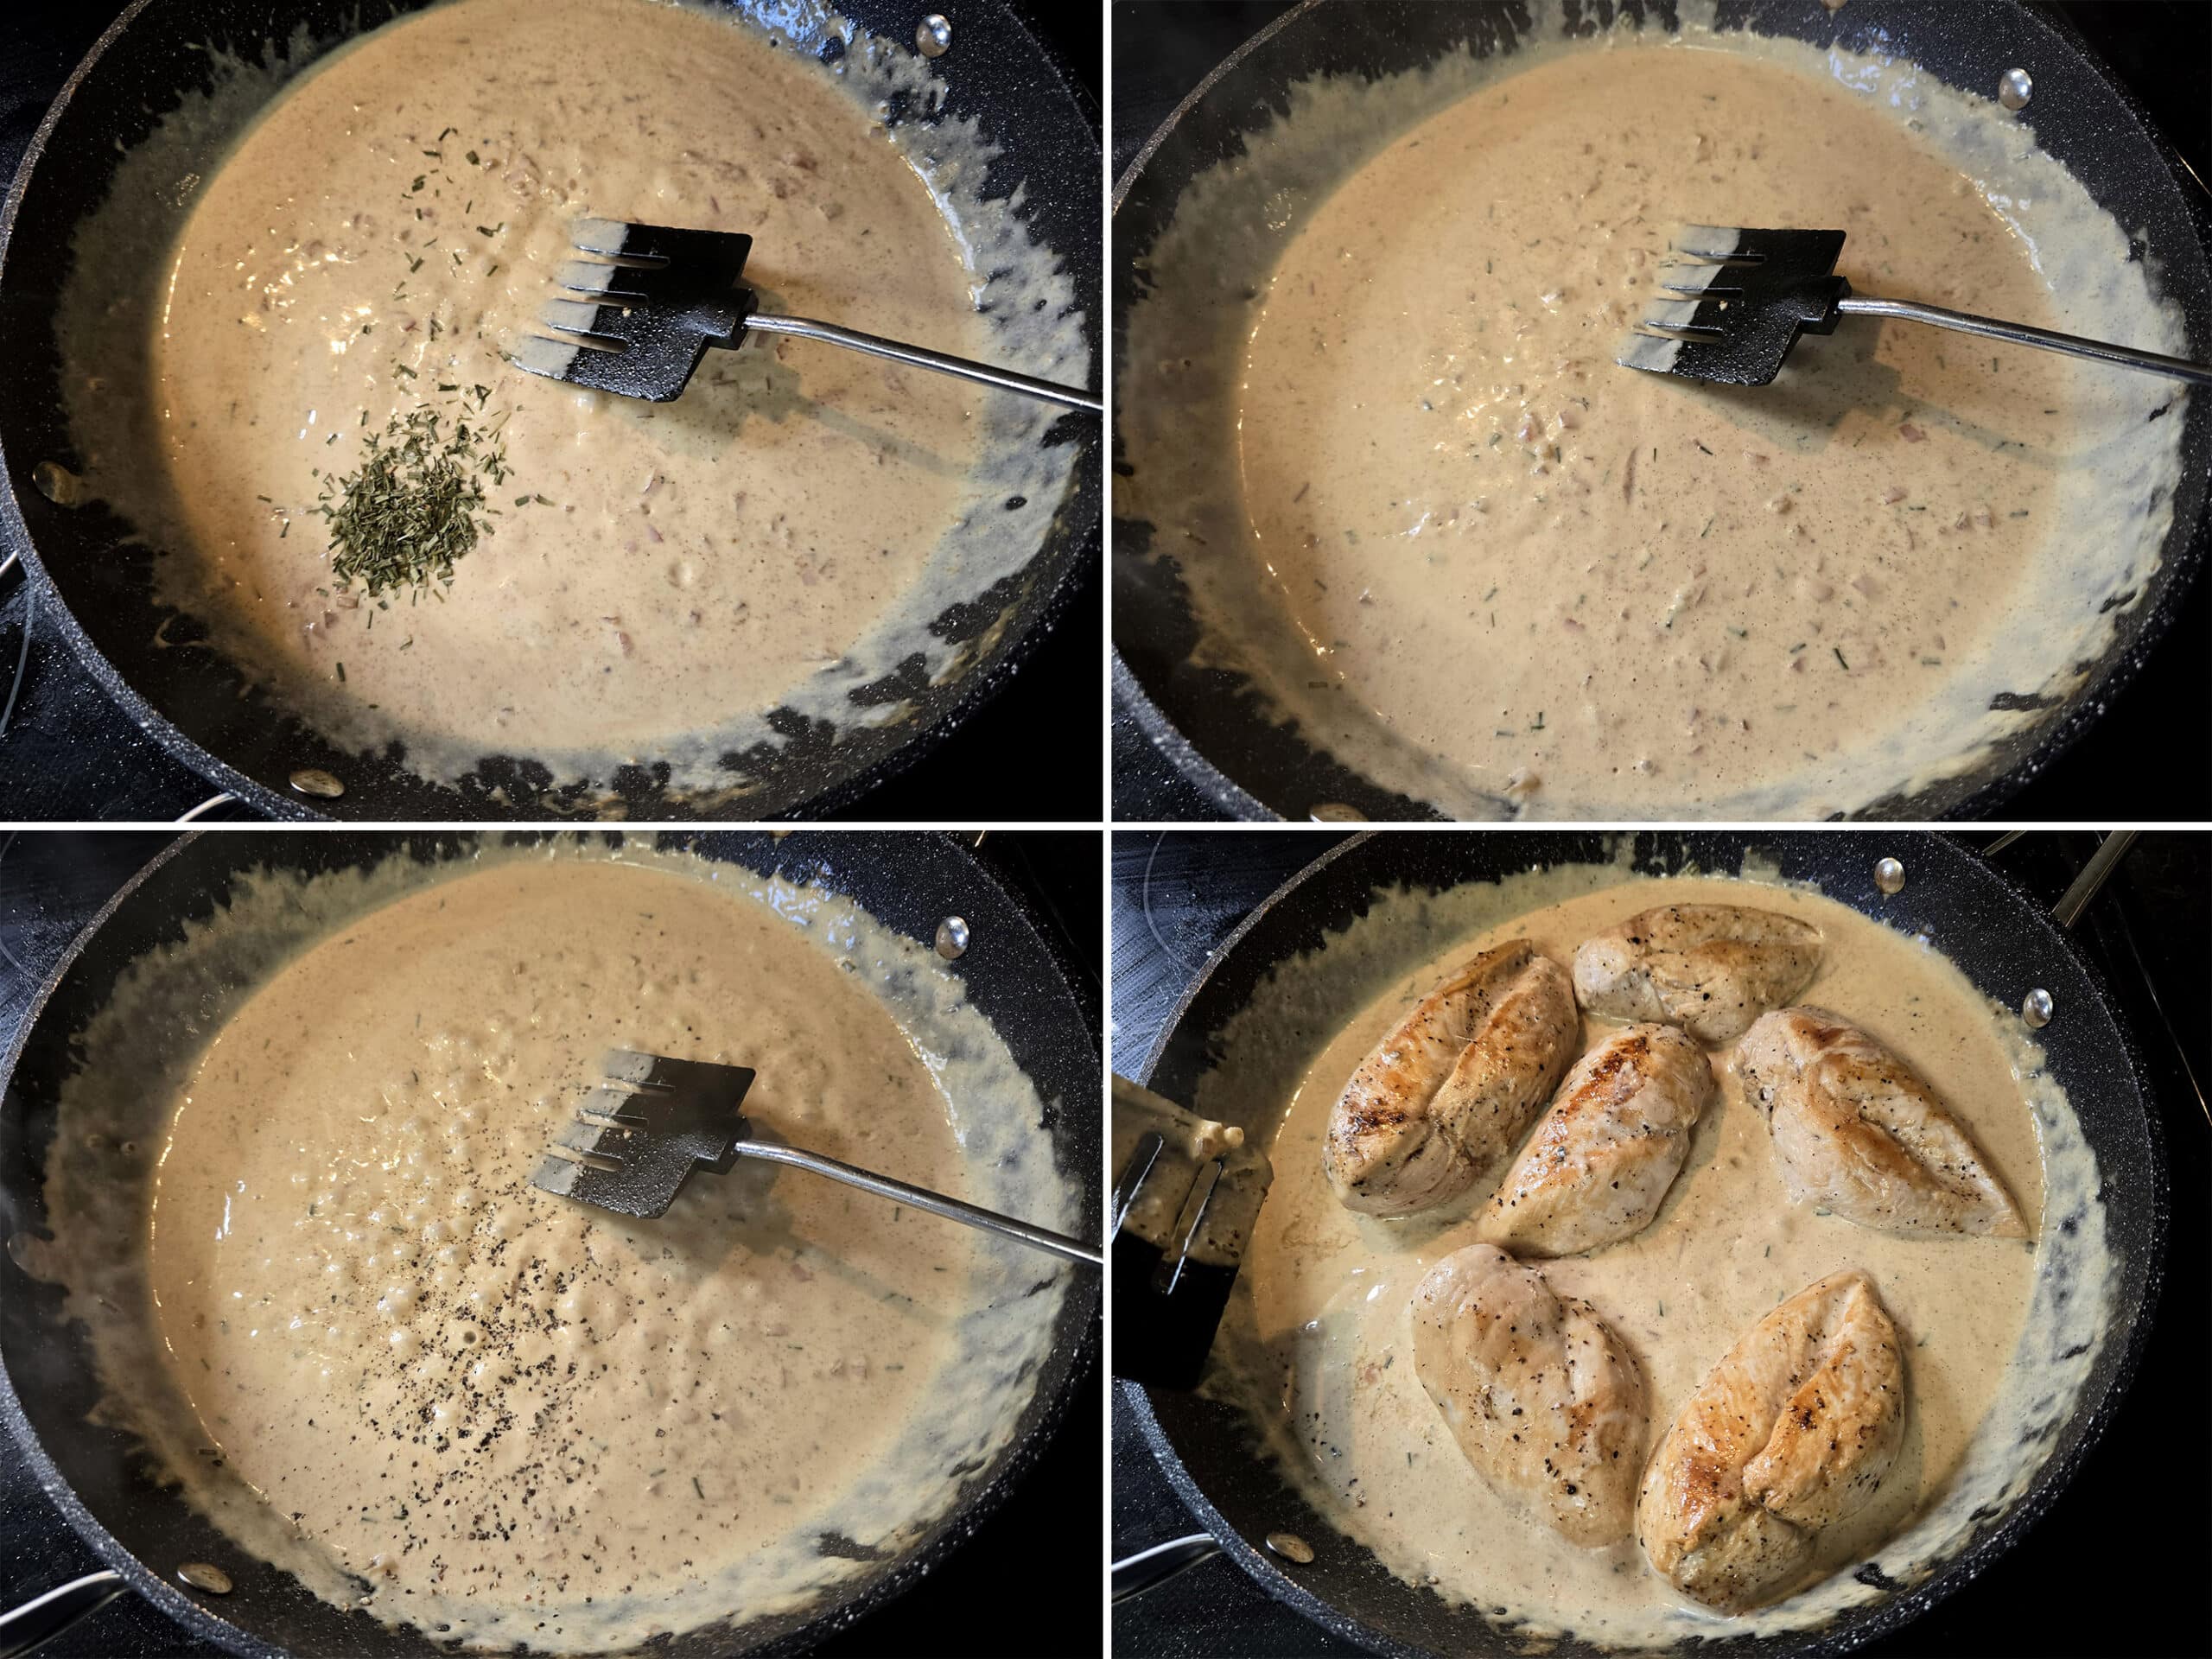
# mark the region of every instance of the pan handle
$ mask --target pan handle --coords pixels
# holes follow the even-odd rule
[[[2134,830],[2114,830],[2105,835],[2097,849],[2053,907],[2052,915],[2060,926],[2070,929],[2141,832]],[[1984,857],[1993,857],[2018,841],[2027,832],[2015,830],[2000,835],[1984,849]]]
[[[1211,1535],[1202,1533],[1169,1541],[1112,1563],[1112,1602],[1118,1603],[1140,1593],[1159,1583],[1222,1553],[1219,1545]]]
[[[2133,830],[2111,831],[2054,907],[2053,915],[2062,927],[2070,928],[2140,833]]]
[[[117,1572],[103,1569],[60,1586],[0,1615],[0,1659],[18,1659],[124,1592],[126,1584]]]

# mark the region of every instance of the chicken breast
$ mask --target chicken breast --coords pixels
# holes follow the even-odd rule
[[[1813,926],[1773,912],[1735,906],[1681,905],[1651,909],[1586,941],[1576,952],[1573,981],[1580,1005],[1590,1012],[1618,1020],[1678,1026],[1702,1042],[1716,1046],[1733,1042],[1763,1012],[1789,1003],[1810,982],[1821,957],[1821,937]]]
[[[1789,1194],[1866,1226],[1903,1234],[1945,1233],[2025,1237],[2029,1230],[2014,1201],[1966,1132],[1925,1083],[1906,1064],[1867,1034],[1824,1010],[1802,1006],[1766,1014],[1753,1026],[1737,1049],[1734,1064],[1766,1116]]]
[[[1711,1064],[1695,1041],[1672,1027],[1643,1023],[1618,1031],[1586,1054],[1569,1072],[1556,1097],[1477,1222],[1478,1236],[1521,1255],[1557,1256],[1587,1250],[1631,1236],[1650,1223],[1688,1153],[1691,1130],[1716,1090]]]
[[[1540,1273],[1488,1245],[1475,1243],[1441,1259],[1421,1280],[1413,1300],[1414,1358],[1417,1376],[1474,1469],[1494,1489],[1521,1500],[1572,1542],[1589,1548],[1620,1541],[1629,1535],[1647,1430],[1647,1406],[1643,1380],[1633,1358],[1588,1303],[1555,1295]]]
[[[1573,1056],[1580,1023],[1566,971],[1523,941],[1478,954],[1417,1006],[1360,1064],[1332,1112],[1323,1148],[1324,1172],[1340,1202],[1357,1211],[1400,1217],[1427,1209],[1459,1194],[1500,1163],[1544,1104]]]
[[[1895,1458],[1904,1422],[1905,1384],[1897,1334],[1869,1278],[1858,1270],[1831,1274],[1777,1306],[1732,1348],[1685,1404],[1646,1471],[1637,1503],[1637,1533],[1653,1566],[1687,1595],[1724,1611],[1742,1611],[1776,1597],[1801,1576],[1812,1559],[1818,1531],[1858,1511],[1871,1498]]]

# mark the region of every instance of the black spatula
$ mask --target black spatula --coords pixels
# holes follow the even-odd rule
[[[563,263],[555,278],[562,295],[545,302],[539,315],[547,333],[524,337],[512,359],[527,372],[625,397],[664,403],[678,397],[709,346],[737,349],[748,332],[784,334],[829,343],[1075,408],[1102,413],[1102,398],[1084,391],[821,321],[760,314],[754,292],[740,283],[753,238],[746,234],[688,230],[587,218],[572,226],[571,242],[582,257]]]
[[[1791,348],[1805,333],[1829,334],[1846,315],[1898,318],[2017,344],[2036,346],[2201,385],[2212,385],[2212,366],[1917,302],[1857,295],[1834,268],[1847,236],[1842,231],[1763,229],[1693,225],[1680,227],[1669,239],[1675,260],[1660,269],[1659,286],[1678,298],[1656,301],[1616,351],[1621,366],[1725,384],[1764,386],[1776,378]]]
[[[753,1139],[740,1108],[756,1075],[754,1070],[613,1049],[601,1061],[604,1081],[585,1096],[574,1117],[565,1123],[531,1179],[539,1190],[624,1214],[649,1218],[663,1215],[695,1169],[725,1174],[741,1157],[758,1159],[799,1168],[1076,1262],[1101,1266],[1103,1253],[1081,1241],[810,1152]]]

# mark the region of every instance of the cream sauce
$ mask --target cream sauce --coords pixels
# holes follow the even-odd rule
[[[879,104],[902,76],[860,39],[834,74],[788,40],[741,21],[639,0],[457,0],[391,22],[330,54],[276,97],[199,186],[168,259],[144,363],[109,365],[109,342],[78,342],[105,384],[145,383],[150,417],[79,401],[93,480],[175,553],[158,564],[162,598],[208,623],[215,644],[341,741],[363,748],[403,740],[419,770],[454,777],[487,753],[540,756],[560,775],[603,777],[615,761],[676,759],[717,733],[705,770],[779,705],[815,702],[836,721],[897,719],[903,704],[859,709],[845,696],[919,648],[931,672],[950,666],[948,650],[917,639],[931,620],[1033,552],[1058,487],[1037,441],[1044,417],[1016,399],[838,349],[756,335],[736,353],[713,352],[675,404],[651,405],[532,378],[507,361],[554,289],[573,219],[590,215],[752,233],[747,278],[767,308],[836,321],[968,357],[1027,362],[1066,353],[1065,307],[1032,314],[1040,256],[1001,246],[988,211],[961,218],[980,175],[950,123],[919,158],[886,134]],[[334,584],[319,495],[359,465],[363,438],[422,405],[503,435],[507,476],[487,485],[493,531],[458,563],[442,602],[404,590],[377,601]]]
[[[1616,367],[1616,345],[1648,303],[1675,224],[1837,226],[1849,232],[1840,269],[1861,290],[2081,331],[2098,305],[2061,249],[2119,239],[2057,168],[2035,216],[1942,123],[1989,128],[2008,118],[1866,60],[1694,30],[1662,46],[1624,29],[1601,47],[1525,48],[1486,77],[1447,63],[1427,78],[1473,91],[1387,83],[1313,89],[1217,188],[1193,188],[1190,246],[1163,238],[1155,304],[1132,321],[1134,479],[1120,512],[1152,519],[1187,574],[1217,655],[1253,671],[1282,710],[1357,770],[1460,817],[1799,817],[1858,807],[1974,747],[1996,692],[2029,693],[2085,658],[2050,582],[2073,553],[2075,495],[2114,454],[2147,445],[2171,479],[2174,427],[2143,429],[2174,387],[1923,327],[1847,320],[1834,337],[1802,342],[1772,388],[1719,388]],[[1392,98],[1421,115],[1354,166],[1299,172],[1331,130],[1357,131]],[[2148,480],[2113,474],[2103,511],[2164,533]],[[2144,294],[2098,324],[2164,340],[2171,327]],[[1222,221],[1217,194],[1263,194],[1269,238]],[[1196,304],[1188,281],[1227,287],[1268,258],[1248,302]],[[1185,271],[1212,226],[1220,273]],[[1226,443],[1192,440],[1196,420],[1221,423]],[[2124,587],[2145,553],[2113,561]]]
[[[1639,1362],[1651,1401],[1647,1456],[1713,1362],[1779,1301],[1833,1270],[1855,1266],[1870,1273],[1902,1334],[1910,1394],[1903,1452],[1868,1510],[1821,1535],[1814,1587],[1746,1619],[1727,1620],[1673,1594],[1632,1541],[1594,1551],[1572,1546],[1475,1475],[1414,1372],[1408,1309],[1414,1284],[1434,1261],[1475,1240],[1473,1221],[1496,1177],[1437,1215],[1389,1223],[1354,1214],[1335,1201],[1321,1173],[1320,1148],[1330,1105],[1371,1045],[1471,950],[1523,937],[1564,964],[1583,938],[1657,903],[1750,903],[1799,917],[1822,930],[1826,957],[1805,999],[1842,1011],[1911,1060],[1970,1128],[2035,1225],[2043,1213],[2046,1154],[2070,1209],[2087,1185],[2069,1109],[2010,1018],[1998,1014],[1939,954],[1809,890],[1691,878],[1620,883],[1618,872],[1571,867],[1410,908],[1392,904],[1268,988],[1199,1092],[1198,1109],[1247,1124],[1276,1168],[1205,1388],[1246,1408],[1294,1486],[1400,1577],[1541,1636],[1567,1630],[1605,1645],[1664,1645],[1693,1635],[1816,1624],[1835,1602],[1817,1579],[1880,1550],[1974,1486],[1961,1470],[2005,1392],[2037,1274],[2037,1245],[2014,1240],[1892,1238],[1788,1202],[1764,1123],[1719,1052],[1719,1095],[1696,1126],[1688,1160],[1653,1224],[1629,1242],[1542,1265],[1555,1290],[1589,1300]],[[1266,1080],[1229,1079],[1255,1042],[1287,1054]],[[1373,1000],[1348,1022],[1333,1000],[1363,982]],[[1615,1026],[1586,1019],[1586,1047]],[[1830,1584],[1865,1594],[1845,1573]]]
[[[247,1546],[301,1572],[321,1593],[472,1643],[596,1651],[724,1618],[789,1611],[911,1544],[951,1500],[959,1466],[1005,1440],[1051,1315],[1005,1306],[1057,1273],[967,1230],[804,1173],[753,1164],[691,1179],[664,1218],[637,1222],[545,1195],[528,1178],[611,1045],[754,1066],[745,1110],[760,1134],[1046,1221],[1064,1221],[1069,1195],[1039,1173],[1035,1099],[1005,1060],[947,1064],[944,1030],[906,1029],[883,993],[914,967],[870,928],[802,893],[715,893],[679,861],[643,870],[601,857],[531,858],[423,886],[327,933],[262,984],[218,1028],[166,1104],[137,1232],[164,1369],[185,1409],[154,1432],[187,1489]]]

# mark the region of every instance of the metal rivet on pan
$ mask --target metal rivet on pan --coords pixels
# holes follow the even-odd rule
[[[2054,1014],[2054,1001],[2047,989],[2037,988],[2030,991],[2024,1000],[2021,1011],[2024,1022],[2031,1028],[2040,1029],[2048,1025]]]
[[[32,481],[41,494],[57,505],[69,507],[79,505],[85,498],[82,480],[60,463],[48,460],[37,462],[32,468]]]
[[[1882,857],[1874,867],[1874,881],[1878,890],[1885,894],[1893,895],[1901,891],[1904,884],[1905,873],[1902,862],[1893,857]]]
[[[1267,1535],[1265,1541],[1269,1550],[1295,1563],[1309,1565],[1315,1558],[1312,1547],[1296,1535],[1285,1532],[1272,1532]]]
[[[2025,106],[2031,99],[2033,89],[2031,78],[2024,69],[2015,67],[2006,71],[1999,79],[1999,102],[2006,109],[2017,111]]]
[[[925,57],[935,58],[942,55],[949,49],[951,37],[951,23],[942,14],[931,14],[923,18],[916,29],[916,48]]]
[[[944,918],[939,924],[935,934],[935,949],[941,957],[950,960],[961,957],[968,949],[970,940],[969,925],[957,915]]]
[[[324,798],[336,798],[345,794],[345,785],[336,777],[324,769],[305,768],[292,772],[289,779],[290,786],[298,793]]]
[[[224,1570],[211,1564],[197,1561],[188,1561],[177,1567],[176,1576],[188,1586],[219,1595],[231,1593],[234,1582]]]
[[[1314,805],[1310,811],[1311,820],[1316,822],[1365,822],[1368,816],[1357,808],[1342,803],[1321,803]]]

